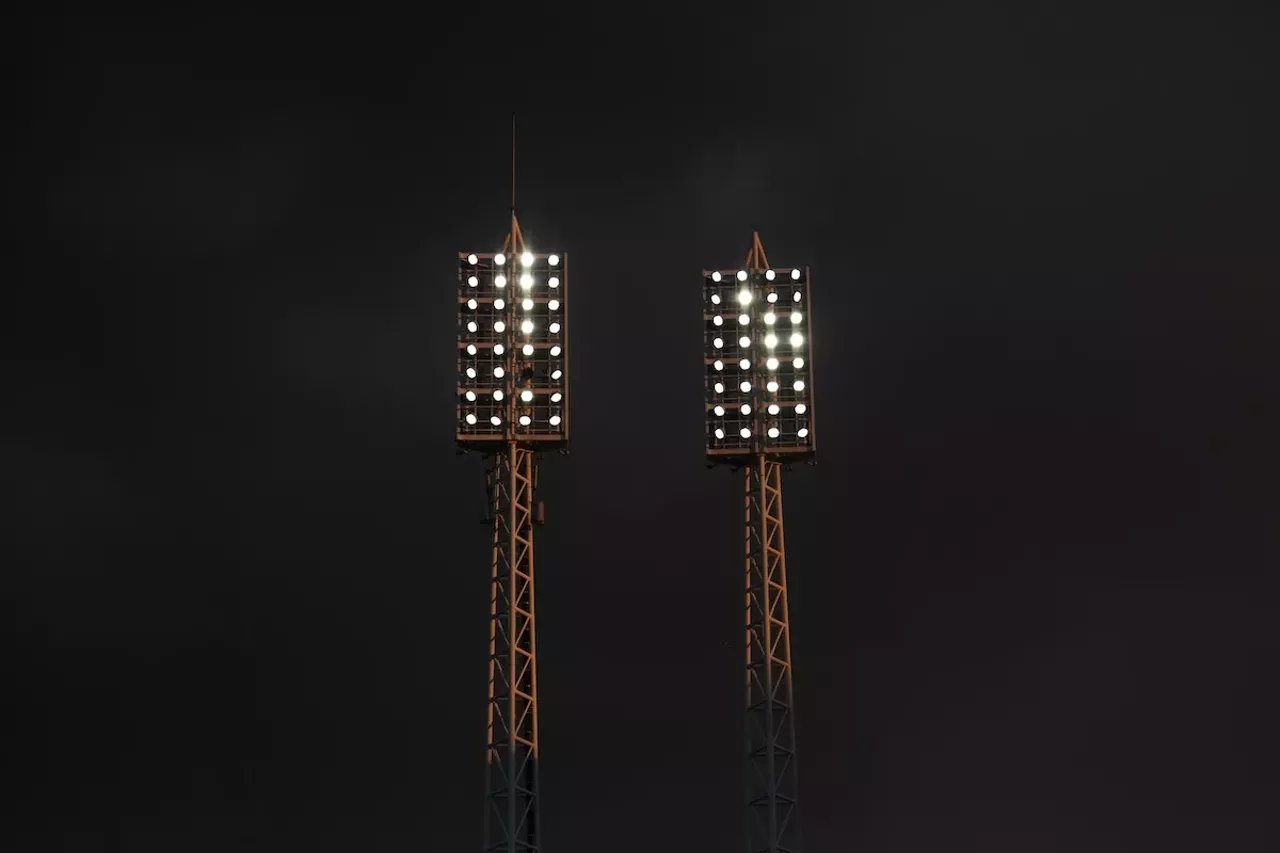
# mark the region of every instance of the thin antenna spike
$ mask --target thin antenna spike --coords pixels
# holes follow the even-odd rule
[[[512,159],[511,198],[511,209],[514,215],[516,207],[516,115],[513,111],[512,116],[512,144],[511,155]]]

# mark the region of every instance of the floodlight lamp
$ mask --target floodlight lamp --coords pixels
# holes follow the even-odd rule
[[[800,347],[803,343],[803,336],[798,333],[793,333],[790,337],[789,342],[792,347]]]
[[[493,349],[494,355],[502,355],[505,351],[504,345],[499,343],[494,345]]]
[[[738,293],[738,302],[742,305],[746,305],[750,303],[752,299],[752,295],[750,291],[744,289]]]
[[[743,404],[740,409],[741,414],[745,415],[749,415],[751,412],[751,408],[749,404]]]
[[[548,329],[551,334],[558,334],[561,329],[561,324],[557,322],[554,322],[550,324]]]
[[[494,368],[493,372],[494,378],[502,378],[505,373],[504,369],[500,366]]]
[[[473,288],[478,286],[478,279],[475,275],[468,276],[468,285]]]
[[[561,422],[561,415],[552,415],[549,419],[549,423],[553,426],[558,426]]]
[[[530,425],[531,421],[530,416],[526,415],[520,415],[519,421],[522,426],[526,426]]]
[[[468,355],[474,356],[478,353],[477,347],[473,344],[469,344],[466,349]]]
[[[748,275],[747,271],[744,269],[738,271],[737,276],[738,281],[746,281]]]
[[[750,392],[751,388],[751,383],[748,381],[743,381],[740,385],[740,390],[744,393]]]
[[[471,367],[467,367],[465,372],[468,377],[472,379],[476,378],[477,374],[475,368]]]
[[[559,256],[555,254],[551,254],[548,258],[548,264],[551,266],[557,266],[560,260]]]
[[[764,314],[764,322],[768,325],[773,325],[776,321],[776,315],[771,311]]]
[[[738,320],[739,320],[739,324],[745,326],[750,324],[750,316],[747,314],[740,314]]]
[[[477,421],[476,415],[472,413],[468,413],[465,417],[466,423],[470,425],[474,425]]]
[[[803,403],[798,403],[794,408],[796,414],[801,415],[805,414],[807,410],[807,406]]]
[[[469,333],[474,333],[478,330],[478,326],[474,321],[470,321],[467,325],[467,329]]]
[[[724,346],[724,342],[721,337],[714,338],[712,343],[714,348],[719,349]]]
[[[473,253],[468,255],[467,259],[469,264],[475,266],[478,262],[478,258],[476,254]]]
[[[777,369],[779,365],[778,359],[771,357],[766,360],[766,366],[768,370],[772,371]]]
[[[534,262],[534,255],[527,251],[522,254],[521,259],[521,263],[525,266],[531,266]]]
[[[797,369],[801,369],[804,367],[805,361],[802,357],[796,357],[793,361],[793,367]]]
[[[803,315],[800,311],[796,311],[791,314],[791,324],[796,325],[801,324],[803,320]]]
[[[711,303],[718,306],[721,302],[721,297],[717,294],[712,294],[710,298]]]
[[[495,286],[500,288],[505,287],[506,281],[506,277],[500,274],[495,277],[494,282]]]
[[[775,439],[779,437],[780,431],[777,427],[770,427],[768,431],[769,437]]]
[[[527,289],[531,288],[534,282],[533,275],[526,273],[520,277],[520,284],[522,288]]]
[[[725,433],[723,429],[717,428],[714,432],[715,437],[721,440],[725,437]]]
[[[780,406],[775,403],[768,405],[768,414],[775,416],[780,413]]]
[[[562,399],[562,393],[557,391],[552,394],[550,398],[552,403],[559,403]]]
[[[793,385],[794,390],[797,392],[803,391],[805,386],[804,380],[796,380]]]
[[[720,417],[724,416],[725,410],[722,406],[716,405],[713,410],[715,416]]]
[[[474,298],[468,300],[467,305],[470,310],[476,310],[478,306],[477,302]]]
[[[506,258],[503,253],[497,253],[494,258],[494,263],[499,266],[505,265]]]
[[[723,323],[723,317],[720,315],[715,315],[712,321],[715,326],[721,326]]]
[[[501,401],[504,396],[503,391],[499,389],[494,391],[492,395],[495,401]]]
[[[773,349],[777,344],[777,340],[776,336],[771,333],[765,336],[765,343],[768,348]]]
[[[493,303],[495,310],[505,310],[505,301],[500,298],[496,298]]]
[[[791,278],[798,281],[801,277],[801,273],[800,269],[796,268],[791,270]]]
[[[477,399],[476,395],[474,391],[468,390],[465,395],[468,402],[473,402]]]
[[[720,282],[722,279],[722,274],[718,271],[712,271],[711,277],[714,282]]]
[[[742,336],[738,342],[740,347],[745,349],[749,347],[751,342],[750,338],[747,336]]]
[[[769,393],[776,393],[779,387],[778,382],[771,380],[766,383],[766,388]]]
[[[522,348],[522,351],[525,356],[532,356],[534,352],[534,345],[526,343]]]
[[[793,294],[793,302],[800,302],[802,298],[802,295],[800,291],[795,291]]]
[[[532,299],[525,298],[522,303],[522,308],[526,311],[532,311],[534,308],[534,303]]]
[[[521,328],[524,334],[531,334],[534,330],[534,325],[533,320],[527,319],[523,321]]]
[[[718,372],[723,370],[724,366],[723,361],[718,359],[713,362],[713,368]]]
[[[775,271],[772,269],[768,269],[765,274],[767,280],[772,281],[775,279],[776,275]]]
[[[713,386],[715,393],[719,394],[724,392],[724,387],[723,383],[716,382]]]
[[[500,333],[504,332],[505,328],[505,324],[502,320],[498,320],[494,322],[493,328],[495,332]]]
[[[551,347],[550,352],[551,357],[559,357],[562,351],[561,347],[559,345],[555,345]]]
[[[745,439],[750,438],[751,432],[749,428],[744,427],[740,431],[740,436]]]
[[[778,296],[776,292],[771,292],[766,296],[768,303],[776,303]]]
[[[744,359],[739,361],[739,366],[741,370],[747,370],[751,367],[751,363],[749,359]]]
[[[548,303],[548,311],[557,311],[560,307],[560,302],[555,299],[551,299]]]
[[[800,428],[797,432],[797,436],[801,438],[805,438],[808,436],[809,432],[808,428]]]
[[[491,424],[495,426],[500,426],[502,422],[500,416],[495,415],[490,418]]]
[[[550,288],[555,289],[559,287],[560,281],[558,277],[553,276],[548,279],[548,284]]]
[[[563,375],[563,371],[557,368],[551,372],[550,377],[553,381],[559,381]]]

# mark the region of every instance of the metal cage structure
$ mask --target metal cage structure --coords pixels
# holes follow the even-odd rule
[[[790,626],[783,513],[782,465],[817,458],[812,352],[812,315],[809,267],[770,267],[758,234],[753,233],[752,245],[741,268],[703,270],[704,357],[706,454],[708,463],[739,468],[744,476],[746,794],[746,850],[750,853],[799,853],[801,845]]]

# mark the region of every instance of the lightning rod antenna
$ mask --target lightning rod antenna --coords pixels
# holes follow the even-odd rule
[[[514,112],[512,114],[512,147],[511,154],[512,160],[511,209],[514,217],[516,206],[516,116]]]

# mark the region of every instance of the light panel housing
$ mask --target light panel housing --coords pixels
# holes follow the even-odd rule
[[[503,256],[503,264],[495,263],[500,253],[463,252],[458,252],[457,331],[456,442],[465,448],[492,447],[496,442],[515,441],[551,448],[568,442],[569,433],[568,259],[566,253],[514,253]]]
[[[777,267],[770,269],[703,270],[705,425],[708,456],[715,461],[733,462],[758,453],[801,459],[816,455],[816,442],[809,268]],[[739,322],[742,315],[750,318],[745,324]]]

